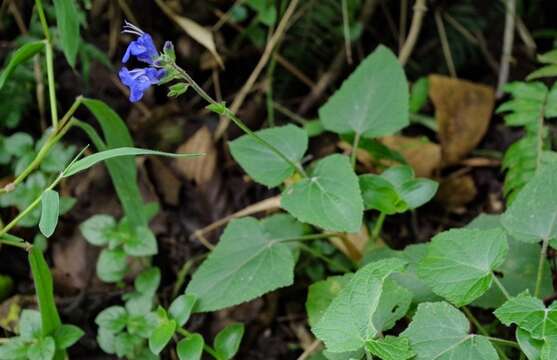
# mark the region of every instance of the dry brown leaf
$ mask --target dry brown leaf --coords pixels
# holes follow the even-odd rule
[[[450,209],[456,209],[465,205],[473,201],[477,194],[477,190],[472,176],[468,175],[463,175],[463,176],[448,178],[441,182],[436,198],[440,202]]]
[[[173,173],[160,159],[154,157],[150,159],[151,171],[155,185],[160,192],[165,203],[176,207],[179,203],[179,195],[181,184],[180,180]]]
[[[194,21],[186,17],[180,16],[178,15],[161,0],[156,0],[157,3],[166,15],[171,19],[196,41],[207,49],[215,58],[221,67],[223,67],[223,63],[221,58],[216,49],[213,33],[208,29],[200,25]]]
[[[337,237],[330,238],[330,242],[348,257],[356,262],[361,260],[365,248],[369,240],[369,233],[367,227],[363,224],[359,233],[350,233],[344,234],[343,238]]]
[[[458,162],[477,146],[487,131],[495,103],[495,93],[493,87],[438,75],[429,75],[429,94],[436,109],[435,114],[439,129],[439,136],[442,148],[443,160],[445,164],[453,164]]]
[[[58,288],[62,291],[70,293],[87,288],[90,284],[90,280],[95,270],[97,249],[89,245],[79,232],[80,231],[76,231],[73,237],[60,239],[52,244],[54,269],[53,267],[53,276]]]
[[[197,132],[178,148],[177,153],[204,153],[204,156],[196,158],[187,158],[174,160],[174,165],[177,171],[189,180],[193,180],[199,185],[206,183],[214,174],[216,167],[217,153],[214,144],[212,135],[210,131],[207,127],[203,126]]]
[[[402,154],[402,155],[413,169],[418,177],[433,177],[434,173],[441,165],[441,148],[439,144],[433,143],[424,138],[416,138],[401,136],[389,136],[381,138],[381,141],[384,145]]]

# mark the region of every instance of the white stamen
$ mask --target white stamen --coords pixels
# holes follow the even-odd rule
[[[126,33],[135,35],[140,36],[142,36],[144,33],[141,29],[126,20],[123,22],[125,23],[122,33]]]

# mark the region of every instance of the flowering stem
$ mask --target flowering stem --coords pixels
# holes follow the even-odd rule
[[[211,105],[220,106],[224,106],[224,113],[222,114],[233,122],[243,131],[247,134],[255,138],[257,141],[266,146],[278,156],[292,166],[301,175],[307,178],[307,175],[301,165],[289,159],[286,155],[273,145],[262,138],[255,133],[239,118],[228,108],[215,100],[200,87],[187,72],[176,64],[172,63],[173,68],[193,89],[198,94]]]

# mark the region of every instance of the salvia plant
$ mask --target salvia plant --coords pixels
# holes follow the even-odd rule
[[[296,265],[305,255],[327,261],[334,276],[319,276],[309,287],[305,306],[311,331],[324,346],[315,359],[474,359],[481,360],[521,358],[549,360],[557,358],[557,303],[544,301],[553,291],[547,254],[557,243],[557,163],[550,150],[544,120],[556,116],[557,88],[537,83],[514,83],[507,87],[513,98],[500,107],[509,125],[523,127],[526,135],[505,154],[504,167],[507,171],[506,193],[512,201],[502,216],[482,215],[466,227],[438,233],[430,242],[395,251],[379,244],[385,217],[411,211],[430,201],[438,190],[436,181],[416,177],[411,167],[403,163],[376,174],[360,173],[355,164],[358,149],[373,145],[376,138],[398,132],[409,124],[410,103],[409,87],[402,67],[389,49],[381,45],[363,61],[319,110],[319,119],[324,131],[335,133],[352,144],[350,155],[334,154],[307,161],[308,131],[292,124],[253,131],[222,102],[215,101],[183,68],[178,65],[173,45],[167,41],[160,52],[150,34],[127,22],[123,30],[134,37],[123,55],[122,64],[137,60],[139,68],[122,67],[118,74],[123,84],[129,88],[129,100],[137,103],[151,86],[167,85],[171,97],[183,96],[190,88],[207,103],[207,109],[237,125],[246,134],[228,143],[232,156],[255,182],[280,190],[282,212],[263,218],[245,217],[229,221],[216,246],[194,272],[184,291],[165,307],[156,299],[162,273],[150,261],[157,252],[157,241],[148,224],[159,208],[156,204],[145,204],[140,195],[133,155],[197,156],[202,154],[170,154],[135,147],[122,119],[102,101],[80,97],[59,118],[53,67],[53,50],[58,44],[71,67],[75,65],[80,33],[73,0],[54,0],[57,23],[58,38],[52,36],[41,0],[36,0],[36,8],[45,39],[26,43],[11,55],[0,77],[0,89],[10,82],[10,77],[32,57],[44,57],[48,82],[51,127],[37,144],[23,133],[4,138],[0,144],[13,143],[3,160],[15,173],[14,180],[0,190],[2,206],[17,206],[20,214],[0,229],[0,243],[27,251],[36,291],[38,310],[26,309],[21,313],[18,334],[0,346],[0,359],[65,359],[67,350],[84,334],[78,327],[62,323],[54,301],[53,280],[40,248],[10,233],[17,226],[36,226],[47,239],[54,234],[60,214],[68,208],[56,190],[60,181],[104,161],[124,210],[122,219],[98,213],[81,224],[80,229],[87,241],[101,249],[96,271],[101,280],[120,285],[129,279],[129,261],[135,258],[146,265],[120,303],[104,309],[95,318],[98,345],[106,353],[129,359],[155,359],[171,345],[180,359],[196,360],[206,356],[219,360],[231,359],[237,354],[244,332],[243,324],[233,323],[221,330],[211,341],[187,329],[191,315],[225,309],[294,283]],[[373,226],[370,245],[361,261],[332,262],[325,252],[315,250],[328,239],[336,238],[348,244],[348,234],[357,233],[369,224]],[[59,143],[72,128],[84,131],[98,152],[88,155]],[[99,121],[102,137],[93,126],[76,118],[76,111],[83,106]],[[472,306],[487,311],[481,322],[471,310]]]

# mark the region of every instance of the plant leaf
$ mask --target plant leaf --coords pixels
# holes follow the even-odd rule
[[[97,261],[96,268],[98,277],[105,282],[117,282],[121,280],[124,276],[127,270],[127,256],[125,252],[120,248],[112,250],[105,248],[101,252]]]
[[[212,311],[235,305],[258,297],[265,293],[293,283],[293,273],[295,262],[293,254],[289,245],[280,240],[302,236],[301,227],[295,226],[279,228],[272,226],[272,219],[287,215],[276,215],[263,221],[259,221],[250,217],[231,221],[224,231],[217,246],[194,274],[186,290],[186,294],[191,294],[197,297],[198,301],[194,311],[199,312]]]
[[[103,246],[108,244],[110,240],[111,234],[116,228],[116,221],[112,216],[103,214],[99,214],[91,217],[84,222],[79,225],[79,229],[87,241],[92,244],[98,246]]]
[[[14,337],[9,339],[6,343],[0,345],[0,358],[8,360],[17,360],[26,358],[28,345],[20,337]]]
[[[141,272],[134,282],[134,287],[139,293],[151,296],[155,294],[158,287],[159,287],[161,275],[158,267],[153,266]]]
[[[308,178],[302,180],[286,189],[281,195],[281,206],[303,223],[309,223],[327,230],[351,232],[358,232],[361,228],[363,213],[363,205],[357,176],[351,166],[349,160],[346,156],[335,154],[318,161],[314,170]]]
[[[30,360],[49,360],[53,359],[55,354],[56,348],[54,339],[49,336],[48,337],[40,338],[30,345],[27,351],[27,358]]]
[[[203,337],[199,334],[193,334],[187,338],[180,340],[177,345],[176,351],[180,360],[200,360],[203,352],[204,342]]]
[[[34,247],[29,251],[28,260],[30,264],[34,282],[39,308],[41,315],[42,332],[43,336],[53,335],[57,329],[61,326],[61,322],[54,299],[52,275],[41,251]]]
[[[231,152],[233,157],[254,180],[269,187],[274,187],[280,185],[283,181],[294,173],[295,169],[292,165],[277,155],[265,145],[261,143],[254,137],[248,134],[229,143]],[[295,163],[299,163],[307,149],[308,145],[308,137],[305,131],[293,125],[287,125],[282,127],[276,127],[257,131],[256,134],[264,140],[274,146],[279,150],[290,160]]]
[[[70,347],[74,344],[85,334],[83,330],[76,326],[72,325],[62,324],[54,334],[54,338],[56,345],[56,349],[65,349]]]
[[[481,336],[468,333],[470,325],[464,314],[446,302],[437,302],[433,303],[422,303],[418,305],[417,311],[408,327],[400,336],[406,337],[410,340],[411,348],[416,354],[416,360],[466,359],[483,360],[498,360],[499,358],[496,351],[487,339]]]
[[[123,329],[126,325],[128,320],[128,316],[126,310],[121,306],[112,306],[105,309],[97,315],[95,319],[95,323],[101,328],[103,328],[113,333],[117,333]]]
[[[39,224],[39,228],[42,234],[47,238],[51,236],[54,232],[56,228],[58,221],[60,207],[59,200],[59,195],[57,191],[52,190],[48,190],[43,193],[41,200],[41,215]]]
[[[409,124],[409,91],[407,81],[402,66],[392,52],[381,44],[373,53],[366,58],[342,85],[340,89],[319,109],[319,116],[327,130],[342,134],[354,132],[369,137],[375,137],[393,134]]]
[[[400,285],[391,278],[385,280],[379,302],[372,319],[374,327],[379,331],[383,332],[390,329],[395,325],[396,321],[405,316],[412,302],[412,293],[408,290]]]
[[[308,321],[311,327],[314,327],[320,320],[332,301],[349,282],[352,278],[353,274],[349,273],[342,276],[335,276],[329,277],[325,280],[319,281],[314,283],[309,287],[306,305],[306,311],[308,315]]]
[[[366,342],[373,339],[378,332],[373,322],[373,316],[378,307],[383,288],[384,281],[391,273],[401,271],[405,268],[406,262],[399,259],[387,259],[367,265],[356,272],[350,281],[333,300],[317,324],[311,328],[317,338],[323,341],[330,352],[347,352],[357,350],[364,346]]]
[[[540,251],[539,245],[526,243],[516,240],[512,237],[508,237],[509,251],[504,263],[495,268],[496,272],[502,275],[499,280],[509,293],[513,296],[517,295],[526,290],[534,291],[537,275],[537,266],[539,261]],[[502,305],[507,300],[498,287],[492,286],[486,293],[472,303],[476,306],[493,309]],[[467,225],[468,228],[487,229],[502,228],[500,221],[500,216],[482,214]],[[549,262],[544,259],[544,269],[542,275],[542,284],[540,294],[542,298],[551,295],[553,291]]]
[[[515,199],[501,217],[501,222],[510,235],[518,240],[526,242],[536,243],[543,239],[551,239],[557,237],[557,192],[547,190],[557,188],[557,164],[550,164],[545,167],[527,183],[525,187],[519,192]]]
[[[544,345],[544,341],[535,339],[526,331],[520,328],[516,328],[515,336],[520,347],[522,351],[526,356],[530,360],[539,360],[542,349]]]
[[[171,304],[169,308],[169,312],[173,319],[175,319],[179,327],[183,326],[188,320],[197,301],[196,296],[189,294],[184,294],[176,298]]]
[[[39,311],[26,309],[21,312],[19,323],[19,332],[21,339],[29,341],[42,336],[41,315]]]
[[[124,245],[124,249],[125,253],[131,256],[141,257],[142,256],[151,256],[157,254],[158,250],[158,247],[156,239],[152,231],[146,226],[139,226],[134,229],[130,229],[132,236],[125,240]]]
[[[234,323],[229,325],[228,325],[217,334],[214,341],[214,347],[221,360],[227,360],[231,359],[235,356],[239,349],[244,332],[244,325],[239,323]]]
[[[26,43],[14,52],[9,61],[0,75],[0,88],[1,90],[5,83],[17,66],[25,62],[31,58],[39,52],[44,48],[44,41],[35,41]]]
[[[116,148],[99,152],[88,156],[75,162],[66,168],[63,173],[63,177],[69,177],[89,168],[100,162],[117,157],[145,155],[154,155],[178,158],[187,157],[196,157],[202,154],[177,154],[164,152],[153,150],[128,147],[122,147],[120,148]]]
[[[76,58],[80,42],[81,42],[80,36],[79,17],[74,0],[53,0],[54,4],[58,28],[60,33],[61,43],[66,58],[71,67],[75,67]]]
[[[177,325],[175,320],[170,319],[162,322],[153,332],[149,338],[149,348],[156,356],[161,352],[171,339],[174,334]]]
[[[468,229],[457,229],[443,232],[433,238],[426,256],[419,265],[418,274],[432,289],[435,293],[445,298],[454,304],[460,306],[468,304],[484,294],[491,286],[493,279],[493,270],[502,265],[508,252],[508,246],[505,233],[499,229],[488,230]]]
[[[412,358],[415,354],[411,349],[409,341],[407,338],[403,337],[386,336],[384,339],[373,340],[369,341],[366,345],[367,350],[374,355],[378,356],[380,359],[387,360],[404,360]]]

